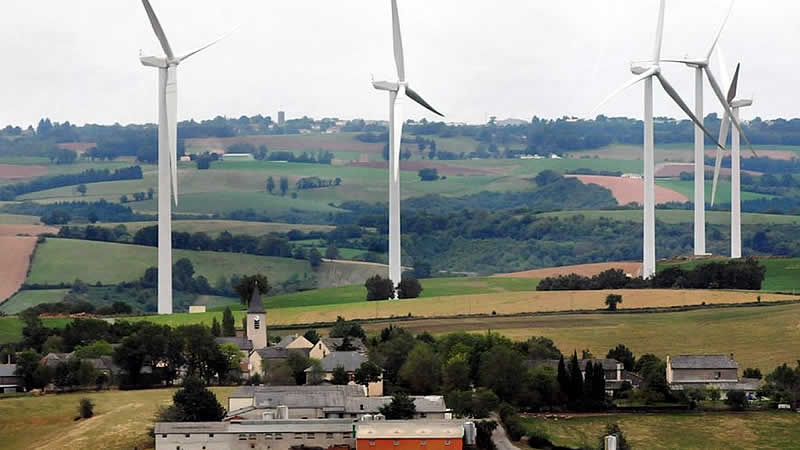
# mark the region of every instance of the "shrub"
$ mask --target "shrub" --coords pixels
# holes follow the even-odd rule
[[[732,410],[741,411],[747,409],[749,403],[747,397],[745,393],[741,391],[732,391],[727,394],[725,402],[726,405],[730,406]]]
[[[397,289],[397,294],[399,298],[404,299],[409,299],[418,298],[421,293],[423,289],[419,281],[413,277],[407,276],[403,277]]]
[[[86,398],[82,398],[79,403],[79,407],[78,410],[80,418],[87,419],[93,417],[94,413],[93,414],[94,403],[90,399]]]

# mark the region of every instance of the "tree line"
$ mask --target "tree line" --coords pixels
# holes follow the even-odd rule
[[[537,287],[538,291],[579,290],[642,289],[725,289],[760,290],[766,274],[766,268],[753,258],[748,259],[704,263],[688,270],[678,266],[672,266],[657,272],[654,276],[646,280],[639,277],[630,276],[620,269],[609,269],[591,277],[573,274],[542,278]]]
[[[0,200],[7,201],[12,201],[18,196],[30,193],[56,188],[83,184],[109,181],[130,180],[143,179],[142,170],[140,166],[135,166],[116,170],[100,169],[89,169],[77,174],[66,174],[47,177],[42,177],[29,181],[7,185],[0,187]]]

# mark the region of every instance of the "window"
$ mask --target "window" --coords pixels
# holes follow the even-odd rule
[[[420,418],[426,418],[426,413],[420,413]]]
[[[376,441],[374,440],[370,440],[369,442],[369,446],[373,446],[373,448],[376,444]]]
[[[393,443],[394,446],[399,446],[399,440],[394,440]]]
[[[352,434],[349,432],[345,432],[347,433],[342,433],[342,438],[345,439],[350,439],[352,438]]]
[[[254,320],[254,329],[260,329],[260,319],[259,317],[255,317]]]
[[[167,438],[167,434],[162,434],[162,438]]]
[[[721,377],[721,372],[715,372],[714,377],[716,379],[720,379]]]
[[[306,438],[309,439],[315,439],[315,433],[306,433]]]
[[[362,404],[360,404],[360,410],[364,411],[362,410],[364,410],[364,405]]]
[[[445,440],[445,445],[447,446],[451,445],[451,440]]]
[[[301,433],[295,433],[295,434],[294,438],[297,439],[303,439],[303,434]]]
[[[421,446],[425,446],[427,445],[427,441],[425,440],[421,440],[420,443]]]
[[[271,433],[265,433],[264,436],[265,439],[271,439],[273,438],[273,434]]]
[[[257,439],[257,435],[255,434],[249,434],[248,439],[251,440],[255,440]]]
[[[185,434],[185,438],[190,438],[190,434]]]
[[[212,434],[211,432],[208,436],[209,438],[213,438],[214,436],[213,432]]]
[[[334,438],[334,434],[332,433],[326,433],[326,439],[332,439]]]
[[[283,438],[283,437],[282,433],[275,433],[275,439],[278,440],[282,440]]]
[[[238,436],[238,440],[247,440],[247,435],[245,434],[239,434]]]

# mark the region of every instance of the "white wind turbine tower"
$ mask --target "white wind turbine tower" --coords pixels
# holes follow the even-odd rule
[[[178,200],[177,181],[177,66],[186,59],[218,42],[221,38],[205,46],[179,57],[175,56],[158,19],[148,0],[141,0],[150,22],[164,52],[164,57],[149,56],[140,58],[142,65],[159,68],[159,88],[158,97],[159,115],[158,138],[159,167],[158,214],[158,314],[171,314],[173,305],[172,296],[172,273],[171,206],[170,191],[176,205]]]
[[[740,134],[738,129],[734,127],[732,131],[731,144],[731,258],[742,258],[741,221],[741,161]],[[753,105],[753,99],[736,98],[737,92],[740,66],[738,64],[726,98],[732,112],[731,117],[726,113],[722,120],[720,131],[720,142],[725,143],[732,119],[736,121],[740,120],[739,113],[741,108]],[[722,159],[722,153],[718,149],[715,165],[711,204],[714,204],[717,186]],[[723,80],[728,81],[722,56],[718,54],[722,68]]]
[[[406,79],[403,46],[397,4],[397,0],[391,0],[394,56],[399,80],[395,82],[383,81],[373,81],[373,87],[378,90],[388,91],[390,96],[389,157],[389,278],[397,285],[401,280],[402,271],[401,260],[400,198],[400,182],[399,177],[401,141],[404,121],[403,110],[404,97],[408,97],[435,114],[444,117],[410,87]]]
[[[716,142],[716,139],[703,124],[693,113],[661,72],[660,59],[663,33],[665,6],[665,0],[660,0],[653,57],[648,66],[642,67],[632,63],[631,70],[636,76],[615,91],[600,103],[594,110],[595,112],[608,101],[629,87],[644,80],[644,154],[643,161],[644,165],[643,246],[643,262],[642,275],[645,279],[654,275],[656,271],[655,242],[655,194],[654,171],[653,94],[653,78],[657,78],[665,91],[673,100],[693,121],[703,132]]]
[[[710,68],[710,59],[716,48],[720,37],[730,16],[734,3],[732,0],[713,42],[704,57],[692,59],[665,59],[661,62],[681,63],[695,70],[695,116],[703,120],[703,79],[705,74],[714,93],[725,110],[725,117],[730,118],[731,108],[728,101],[725,97],[721,88]],[[707,255],[706,250],[705,188],[705,170],[704,131],[696,125],[695,130],[694,149],[694,251],[697,256]],[[750,143],[743,131],[739,121],[735,119],[734,124],[738,132]],[[720,143],[724,145],[724,140],[720,137]]]

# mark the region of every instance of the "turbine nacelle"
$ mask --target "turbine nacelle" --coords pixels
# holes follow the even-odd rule
[[[140,56],[140,62],[145,66],[150,67],[161,68],[165,68],[169,67],[170,63],[166,58],[153,56]]]
[[[381,81],[372,81],[373,87],[377,90],[387,91],[394,92],[399,92],[401,85],[406,84],[404,83],[402,84],[397,82]]]
[[[732,108],[739,108],[752,106],[754,100],[750,99],[737,99],[732,102],[731,105]]]
[[[641,75],[653,69],[656,69],[656,71],[660,71],[660,67],[656,64],[652,64],[648,66],[639,65],[639,62],[632,62],[631,64],[630,71],[635,75]]]

